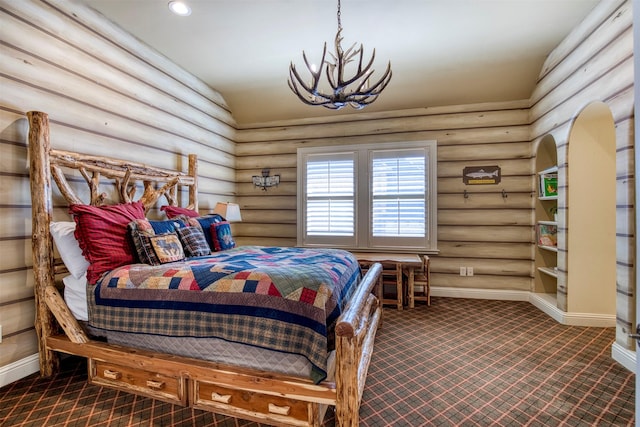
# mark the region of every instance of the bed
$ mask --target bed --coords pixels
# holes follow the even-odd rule
[[[96,207],[145,211],[165,200],[171,208],[184,198],[180,192],[188,191],[188,210],[197,211],[197,158],[189,154],[188,172],[169,170],[132,162],[52,149],[49,138],[49,123],[47,113],[28,111],[32,209],[32,247],[35,284],[36,323],[39,345],[41,376],[51,376],[58,368],[59,352],[88,358],[89,382],[173,403],[274,425],[321,426],[327,406],[335,406],[337,426],[357,426],[359,409],[377,328],[381,321],[381,267],[375,264],[362,278],[355,258],[346,251],[267,247],[239,247],[201,256],[194,250],[192,257],[177,254],[168,233],[153,241],[167,250],[167,259],[152,267],[138,261],[113,267],[109,256],[102,260],[90,256],[86,323],[72,302],[68,269],[55,258],[52,231],[53,181],[77,218]],[[68,170],[74,170],[87,181],[89,203],[83,202],[67,179]],[[105,194],[99,191],[106,181],[113,182],[120,203],[105,206]],[[64,273],[65,290],[59,291],[56,278]],[[189,219],[178,217],[182,225],[186,231]],[[277,359],[288,360],[284,365],[272,362]],[[91,270],[100,265],[104,271]]]

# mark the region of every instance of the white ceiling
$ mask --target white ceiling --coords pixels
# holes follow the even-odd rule
[[[483,102],[528,99],[545,58],[553,49],[593,8],[601,0],[342,0],[343,48],[363,42],[366,60],[376,50],[374,81],[380,76],[390,60],[393,73],[392,81],[376,101],[361,112],[382,111]],[[169,12],[166,0],[81,0],[200,78],[223,95],[240,124],[351,113],[357,111],[347,107],[337,112],[321,107],[306,106],[300,102],[287,86],[289,64],[292,60],[302,72],[306,71],[302,57],[303,49],[311,61],[319,61],[324,41],[331,52],[337,28],[337,0],[186,0],[193,10],[190,17],[179,17]]]

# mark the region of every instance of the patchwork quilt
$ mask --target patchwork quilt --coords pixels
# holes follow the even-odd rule
[[[312,379],[317,382],[326,377],[327,352],[334,349],[334,326],[346,303],[359,283],[360,273],[357,261],[350,252],[333,249],[305,249],[299,248],[244,246],[202,257],[155,266],[140,264],[127,265],[107,272],[88,292],[90,326],[99,329],[133,333],[188,337],[214,337],[245,344],[305,356],[313,366]]]

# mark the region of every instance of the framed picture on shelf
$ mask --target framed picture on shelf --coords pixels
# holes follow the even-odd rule
[[[537,225],[537,244],[540,246],[553,247],[557,247],[557,224],[544,223],[540,222]]]

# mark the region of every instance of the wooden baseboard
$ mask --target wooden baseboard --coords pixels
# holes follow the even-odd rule
[[[596,327],[616,327],[616,322],[615,315],[589,313],[565,312],[556,307],[555,295],[551,294],[530,293],[530,302],[539,309],[547,314],[559,323],[566,325]]]
[[[40,368],[39,363],[39,355],[36,353],[2,367],[0,367],[0,388],[34,373],[39,372]]]

